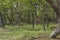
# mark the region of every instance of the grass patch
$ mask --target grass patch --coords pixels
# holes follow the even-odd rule
[[[8,26],[7,27],[7,24],[5,28],[0,28],[0,40],[21,40],[25,37],[31,37],[35,35],[48,34],[49,34],[53,31],[49,30],[48,29],[50,28],[46,28],[46,31],[43,31],[43,29],[42,25],[35,25],[35,28],[33,30],[32,25],[28,24],[23,25],[25,26],[10,26],[12,25]],[[49,24],[52,25],[48,27],[55,26],[55,24],[54,24]]]

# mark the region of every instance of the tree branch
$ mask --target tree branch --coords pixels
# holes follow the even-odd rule
[[[56,4],[51,0],[46,0],[54,10],[57,10],[58,8],[57,4]]]
[[[57,6],[57,4],[52,1],[54,0],[46,0],[55,11],[58,16],[60,16],[59,13],[60,15],[60,9],[58,4]]]

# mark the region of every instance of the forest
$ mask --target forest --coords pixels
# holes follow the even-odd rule
[[[58,37],[60,37],[59,33],[60,35],[60,0],[0,0],[0,40],[60,40],[60,38]]]

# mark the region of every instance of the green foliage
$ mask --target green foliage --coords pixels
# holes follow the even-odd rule
[[[35,4],[37,4],[38,6],[37,10],[38,8],[37,15],[37,16],[40,20],[42,18],[41,15],[42,14],[44,13],[44,17],[46,20],[46,16],[47,14],[48,18],[52,19],[50,20],[54,19],[55,15],[55,12],[54,11],[50,6],[45,0],[0,0],[0,10],[3,16],[4,16],[8,15],[9,17],[10,18],[6,17],[5,16],[5,20],[8,19],[13,20],[11,18],[12,13],[13,15],[13,19],[16,20],[16,16],[18,16],[15,14],[20,13],[21,13],[23,17],[23,20],[27,20],[28,22],[28,14],[32,13],[33,11],[33,15],[35,12],[37,11],[35,11],[36,9],[35,5],[36,6]],[[14,7],[14,2],[16,7],[15,9]],[[36,16],[34,16],[34,17],[35,17]],[[8,20],[8,21],[9,21],[10,20]]]

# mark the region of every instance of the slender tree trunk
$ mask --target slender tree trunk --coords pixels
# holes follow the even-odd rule
[[[4,24],[6,24],[6,22],[5,13],[3,16]]]
[[[47,25],[45,26],[49,27],[49,19],[47,15],[46,22]]]
[[[11,7],[11,16],[10,14],[11,18],[11,24],[12,26],[14,21],[13,18],[14,20],[13,15],[13,7]],[[12,3],[11,4],[12,6]]]
[[[0,27],[5,27],[3,19],[1,12],[0,13]]]
[[[19,27],[21,24],[21,13],[17,13],[16,23]]]
[[[32,12],[31,15],[32,26],[34,29],[34,12]]]
[[[38,4],[35,4],[35,18],[36,22],[35,20],[36,24],[38,24],[37,15],[38,8]]]
[[[32,26],[34,29],[34,18],[35,14],[34,11],[31,11],[31,18]],[[32,2],[32,0],[30,1],[31,7],[33,5]]]
[[[28,23],[31,23],[31,16],[29,12],[28,17],[28,21],[29,19]]]
[[[45,30],[45,22],[44,17],[44,13],[42,13],[42,22],[43,30]]]

